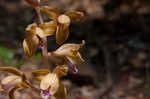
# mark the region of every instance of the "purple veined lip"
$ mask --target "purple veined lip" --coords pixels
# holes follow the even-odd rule
[[[78,69],[77,69],[75,64],[71,62],[70,62],[69,66],[70,64],[71,68],[72,72],[77,73],[78,71]]]
[[[49,90],[41,90],[41,95],[43,99],[48,99],[51,95],[49,92]]]

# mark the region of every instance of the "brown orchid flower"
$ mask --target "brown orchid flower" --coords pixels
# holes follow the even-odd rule
[[[69,33],[69,26],[71,22],[77,22],[81,20],[84,16],[85,15],[81,12],[75,11],[69,11],[63,14],[60,14],[59,10],[57,8],[48,6],[42,6],[40,7],[41,11],[42,11],[51,19],[55,22],[57,27],[56,32],[56,42],[59,44],[63,43],[68,37]]]
[[[24,88],[32,88],[32,87],[31,83],[27,79],[24,73],[15,68],[11,67],[0,67],[0,71],[7,72],[14,74],[15,75],[12,75],[8,76],[3,79],[2,79],[1,83],[1,87],[4,91],[10,89],[9,94],[9,99],[15,99],[14,94],[17,90]]]
[[[50,61],[53,56],[60,57],[61,57],[62,60],[63,58],[63,62],[59,63],[61,64],[65,64],[71,66],[71,70],[72,68],[73,72],[77,72],[78,70],[77,71],[76,65],[82,63],[84,61],[79,52],[80,48],[81,48],[84,46],[85,42],[84,39],[81,44],[65,44],[58,48],[57,50],[50,53],[50,51],[48,54]],[[57,65],[57,62],[56,63]]]
[[[55,27],[56,27],[54,23],[55,22],[50,21],[50,22],[43,23],[38,26],[36,23],[31,24],[27,26],[26,31],[28,35],[24,40],[23,43],[24,50],[25,54],[27,57],[31,57],[35,52],[38,47],[41,47],[42,49],[43,44],[42,46],[43,42],[42,44],[42,38],[46,37],[47,36],[53,35],[54,31],[55,31]]]
[[[52,73],[47,69],[43,69],[34,71],[32,72],[34,79],[37,79],[35,80],[40,81],[40,85],[41,95],[43,99],[47,99],[52,96],[53,96],[57,99],[66,99],[66,89],[63,84],[59,79],[61,77],[66,75],[68,71],[68,70],[67,66],[63,65],[59,66],[57,66]]]

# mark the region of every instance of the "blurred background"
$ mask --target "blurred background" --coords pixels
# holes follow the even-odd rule
[[[62,79],[67,89],[68,95],[68,99],[150,99],[150,77],[149,73],[150,65],[150,0],[42,0],[41,5],[48,5],[55,6],[60,9],[62,13],[69,10],[74,10],[81,11],[85,13],[85,19],[78,23],[72,23],[70,27],[70,34],[68,40],[64,43],[79,43],[83,40],[85,40],[86,44],[82,50],[81,48],[81,53],[85,60],[85,62],[78,66],[79,73],[75,74],[70,74]],[[23,39],[26,37],[26,33],[24,31],[27,25],[32,23],[37,20],[37,16],[34,10],[23,0],[1,0],[0,3],[0,66],[13,66],[20,69],[25,72],[28,77],[31,78],[31,70],[40,68],[41,62],[41,56],[40,49],[31,59],[27,59],[24,54],[22,46]],[[16,93],[17,99],[41,99],[38,92],[34,91],[22,90]],[[55,42],[55,36],[48,38],[48,50],[52,51],[59,47]],[[0,99],[8,99],[6,92],[0,94]],[[1,73],[0,76],[0,80],[7,74]],[[44,16],[43,14],[44,20],[49,20]]]

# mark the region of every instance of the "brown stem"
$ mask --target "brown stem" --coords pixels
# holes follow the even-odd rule
[[[43,39],[42,37],[43,44],[42,53],[43,57],[42,60],[42,64],[43,68],[48,68],[49,67],[48,62],[48,58],[47,45],[47,38],[45,36]],[[37,12],[40,23],[43,23],[43,21],[40,11],[39,6],[36,10],[36,12]]]

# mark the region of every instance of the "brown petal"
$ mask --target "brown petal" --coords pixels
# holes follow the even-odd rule
[[[39,40],[37,36],[35,35],[31,36],[30,36],[25,39],[24,38],[23,44],[24,52],[27,57],[29,57],[33,56],[33,55],[35,52],[38,46],[39,42]]]
[[[84,39],[81,44],[64,44],[60,47],[54,52],[53,53],[59,56],[74,56],[78,53],[79,49],[83,47],[85,43]]]
[[[45,35],[44,31],[39,27],[38,27],[36,23],[31,23],[33,24],[28,25],[26,29],[26,31],[28,34],[28,36],[32,36],[37,35],[41,38],[45,37],[46,36],[47,36],[47,34]]]
[[[21,87],[20,86],[16,86],[10,90],[9,93],[9,99],[16,99],[14,95],[17,90],[21,89]]]
[[[57,17],[60,13],[58,9],[54,7],[48,6],[42,6],[40,7],[41,11],[42,11],[50,18],[56,22]]]
[[[43,29],[45,37],[46,36],[50,36],[54,34],[56,27],[56,23],[53,21],[49,21],[51,22],[46,22],[39,25],[40,28]]]
[[[33,78],[37,80],[37,81],[41,81],[43,78],[44,77],[49,73],[51,72],[47,69],[40,69],[42,70],[38,70],[32,71]]]
[[[20,86],[23,88],[30,88],[31,90],[32,86],[31,83],[27,80],[20,82]]]
[[[71,63],[78,64],[82,64],[80,63],[84,62],[84,60],[81,56],[79,52],[74,56],[67,56],[67,58]]]
[[[50,73],[47,75],[41,80],[40,87],[41,90],[47,90],[48,88],[51,95],[53,95],[57,92],[59,85],[59,79],[57,75],[52,73]],[[51,89],[49,89],[49,88],[50,88]]]
[[[64,29],[65,26],[63,24],[62,26],[58,26],[56,32],[56,42],[59,44],[61,44],[68,38],[69,34],[69,28]]]
[[[65,88],[63,83],[59,82],[59,89],[58,90],[54,95],[56,99],[66,99],[67,94],[66,89],[67,88]]]
[[[84,14],[82,12],[76,11],[69,11],[64,14],[68,16],[69,16],[71,20],[71,22],[77,22],[81,20],[82,18],[83,20]]]
[[[65,65],[59,65],[61,66],[57,66],[53,72],[54,73],[58,75],[58,77],[64,76],[67,75],[68,71],[68,67]]]
[[[1,82],[1,83],[3,86],[7,85],[5,86],[9,85],[12,85],[19,84],[21,81],[22,80],[20,76],[12,75],[10,76],[8,76],[4,78]]]
[[[31,23],[33,24],[29,24],[26,28],[25,31],[27,32],[29,36],[31,35],[35,35],[35,30],[37,26],[37,24],[35,23]]]
[[[0,67],[0,71],[2,71],[12,73],[16,75],[21,76],[24,74],[17,69],[12,67]]]

